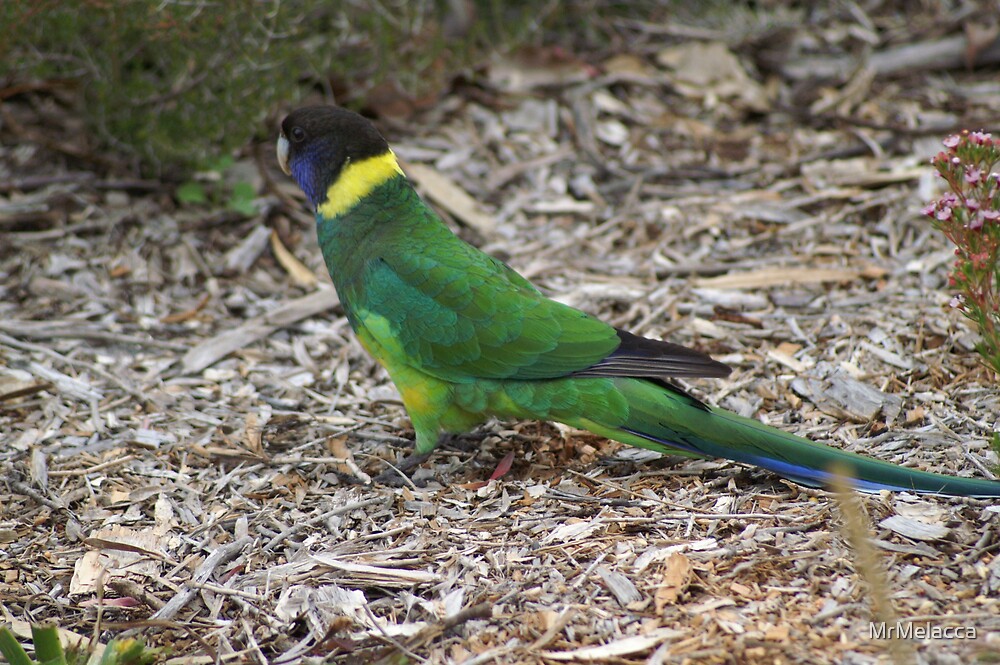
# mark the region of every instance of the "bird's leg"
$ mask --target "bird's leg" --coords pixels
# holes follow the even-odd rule
[[[397,465],[392,465],[373,479],[378,483],[398,487],[412,483],[410,477],[417,467],[429,458],[439,442],[447,435],[439,434],[436,423],[430,427],[414,421],[415,436],[415,452],[405,457]]]

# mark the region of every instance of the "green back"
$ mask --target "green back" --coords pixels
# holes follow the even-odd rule
[[[580,311],[545,298],[530,283],[506,265],[457,238],[416,193],[401,175],[378,187],[349,212],[332,220],[319,218],[319,243],[349,320],[363,342],[376,344],[391,358],[379,358],[386,363],[403,362],[441,379],[458,382],[481,379],[541,379],[565,376],[600,361],[620,344],[614,328]]]

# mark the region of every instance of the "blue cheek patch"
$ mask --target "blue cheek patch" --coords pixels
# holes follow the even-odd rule
[[[318,183],[310,155],[301,155],[290,164],[290,168],[292,172],[292,176],[306,195],[314,209],[322,200],[323,193],[321,187]]]

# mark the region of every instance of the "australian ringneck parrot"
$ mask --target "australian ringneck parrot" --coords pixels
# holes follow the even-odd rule
[[[700,352],[671,343],[636,336],[546,297],[513,269],[457,238],[415,191],[386,142],[370,122],[355,113],[335,107],[317,106],[298,109],[284,119],[277,147],[280,166],[300,185],[316,214],[320,247],[347,317],[364,348],[385,367],[399,391],[415,431],[417,455],[432,452],[441,434],[467,431],[491,417],[557,421],[625,443],[667,454],[727,459],[764,468],[805,486],[825,486],[836,468],[852,477],[854,485],[863,491],[900,490],[963,496],[1000,497],[1000,481],[953,477],[906,468],[832,448],[707,405],[670,383],[677,378],[726,376],[731,369]]]

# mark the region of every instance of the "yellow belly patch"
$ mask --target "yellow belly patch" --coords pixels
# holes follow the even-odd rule
[[[408,412],[425,413],[435,411],[439,408],[430,397],[430,393],[432,388],[428,383],[413,376],[406,376],[404,380],[403,376],[396,383]]]

